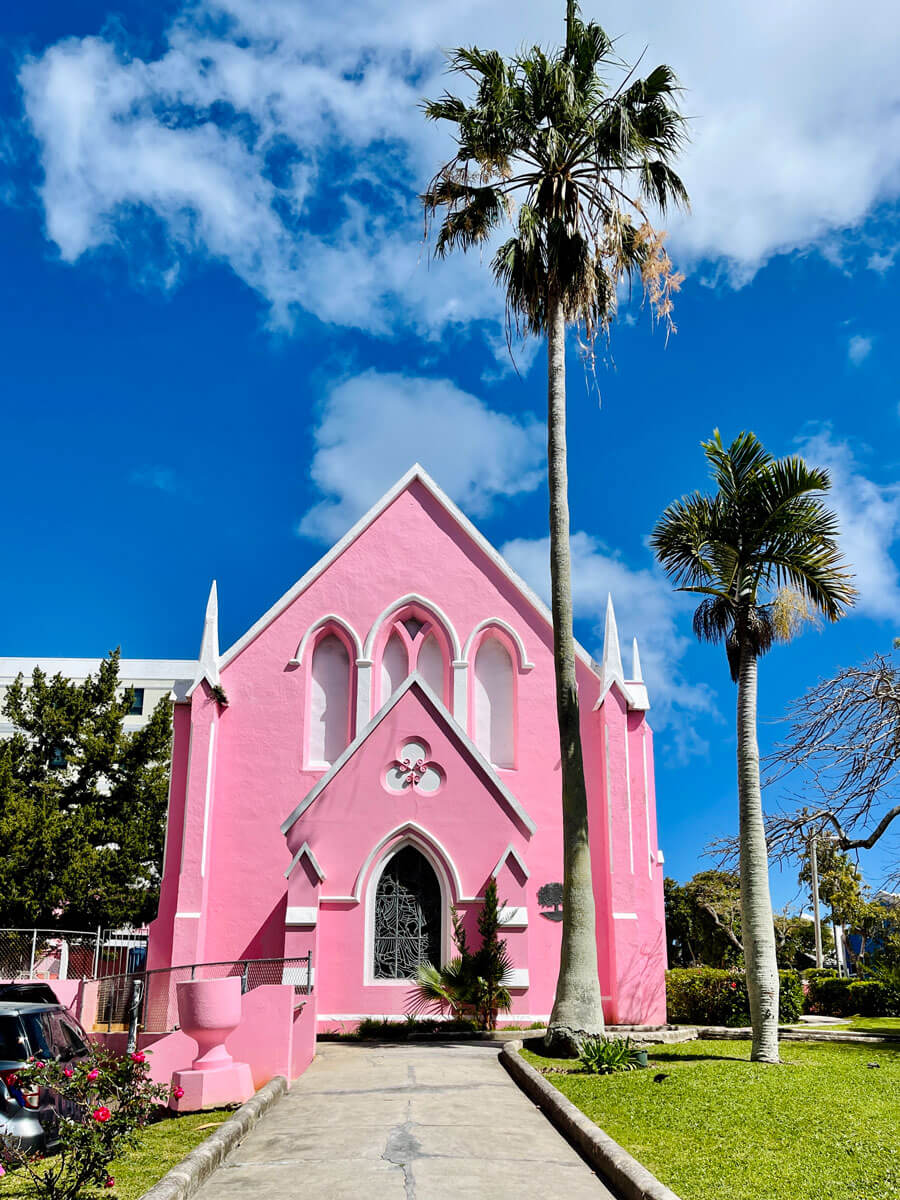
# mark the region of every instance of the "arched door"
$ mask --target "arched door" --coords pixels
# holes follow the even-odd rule
[[[374,979],[412,979],[418,966],[424,960],[440,967],[442,906],[441,889],[435,872],[425,857],[412,846],[405,846],[396,852],[384,867],[376,889],[374,912]]]

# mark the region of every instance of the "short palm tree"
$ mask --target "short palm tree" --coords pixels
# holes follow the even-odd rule
[[[670,165],[684,141],[685,128],[674,102],[679,87],[671,70],[663,65],[638,79],[615,57],[611,41],[598,24],[581,22],[575,0],[568,0],[566,46],[549,54],[536,47],[505,61],[497,51],[459,48],[450,54],[449,69],[464,76],[475,89],[471,103],[451,94],[423,105],[427,118],[452,124],[457,154],[437,172],[423,198],[427,221],[440,219],[435,248],[437,256],[484,245],[508,222],[513,234],[495,251],[492,274],[506,293],[508,327],[548,339],[548,445],[552,616],[561,761],[564,834],[564,896],[560,972],[548,1038],[551,1042],[604,1029],[597,964],[596,927],[588,839],[587,808],[576,684],[571,595],[566,435],[565,342],[567,324],[578,324],[589,346],[598,334],[608,334],[621,281],[639,277],[656,317],[671,325],[671,295],[680,282],[665,251],[662,236],[646,219],[645,202],[660,208],[688,201],[684,186]]]
[[[802,617],[819,614],[836,622],[853,602],[855,592],[837,544],[837,521],[818,496],[830,488],[828,472],[809,467],[798,455],[775,461],[752,433],[742,433],[726,449],[717,430],[711,440],[702,444],[718,492],[713,497],[697,492],[669,505],[656,525],[650,541],[658,560],[679,589],[703,595],[692,621],[698,640],[724,643],[732,678],[737,684],[737,733],[741,907],[743,938],[753,1034],[752,1060],[778,1063],[778,1015],[779,985],[761,797],[757,735],[757,661],[778,639],[787,640]]]

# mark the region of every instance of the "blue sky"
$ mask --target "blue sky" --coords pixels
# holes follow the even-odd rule
[[[3,13],[1,68],[0,213],[6,581],[0,596],[4,654],[99,655],[118,643],[130,657],[195,655],[210,578],[219,578],[223,645],[235,640],[412,461],[419,459],[520,571],[545,592],[544,358],[539,345],[522,349],[517,376],[504,354],[501,304],[478,258],[428,265],[415,195],[449,149],[442,132],[424,125],[415,103],[443,88],[440,48],[473,39],[503,48],[559,36],[562,1],[439,4],[351,0],[338,17],[299,0],[200,0],[191,7],[52,3]],[[703,845],[736,825],[733,697],[722,650],[693,644],[687,607],[655,572],[645,539],[666,503],[706,481],[699,441],[719,425],[726,437],[751,427],[777,455],[799,450],[833,472],[846,553],[857,571],[861,602],[851,619],[773,651],[761,668],[762,742],[771,741],[786,701],[835,668],[887,650],[900,627],[900,400],[893,302],[898,280],[900,161],[897,18],[885,0],[873,3],[865,30],[834,0],[785,5],[766,0],[737,15],[720,4],[647,1],[640,12],[619,0],[585,9],[621,37],[623,53],[671,63],[682,78],[695,138],[683,164],[694,212],[670,225],[670,251],[687,278],[676,308],[678,332],[667,344],[637,303],[623,310],[596,394],[570,354],[570,478],[578,637],[598,655],[605,594],[612,589],[623,639],[638,635],[654,708],[661,834],[670,873],[683,880],[705,865]],[[876,884],[896,852],[896,841],[862,863]],[[776,904],[795,895],[791,873],[774,877]]]

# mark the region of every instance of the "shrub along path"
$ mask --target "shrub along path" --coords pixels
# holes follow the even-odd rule
[[[896,1139],[900,1118],[900,1048],[884,1044],[780,1042],[784,1066],[770,1067],[749,1063],[749,1041],[698,1041],[650,1049],[651,1069],[603,1077],[551,1074],[548,1080],[684,1200],[884,1200],[900,1200],[900,1158]],[[523,1050],[524,1058],[537,1067],[561,1065]]]
[[[499,1063],[496,1045],[455,1043],[384,1045],[321,1042],[313,1064],[196,1195],[201,1200],[284,1200],[314,1196],[352,1200],[370,1196],[383,1200],[459,1200],[460,1196],[489,1197],[493,1200],[612,1200],[611,1195],[586,1164],[519,1089]]]

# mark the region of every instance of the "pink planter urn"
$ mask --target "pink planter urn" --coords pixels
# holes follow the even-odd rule
[[[176,984],[180,1028],[198,1043],[198,1055],[191,1067],[197,1071],[217,1070],[228,1066],[233,1062],[223,1043],[241,1022],[241,981],[239,976],[210,980],[182,982]]]
[[[172,1101],[172,1107],[179,1111],[193,1111],[246,1101],[254,1092],[251,1071],[247,1064],[234,1062],[223,1043],[242,1021],[241,980],[235,976],[221,979],[184,982],[176,985],[180,1027],[185,1034],[197,1042],[198,1053],[190,1069],[174,1072],[172,1080],[173,1089],[182,1094]]]

